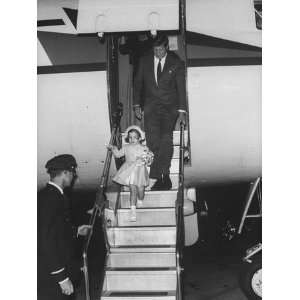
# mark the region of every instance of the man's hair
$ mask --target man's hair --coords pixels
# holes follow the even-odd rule
[[[51,169],[47,171],[50,176],[50,178],[51,180],[60,175],[64,170],[59,170]]]
[[[132,132],[134,132],[138,134],[139,139],[141,139],[141,135],[139,131],[135,129],[130,129],[128,132],[127,137],[126,135],[125,142],[128,143],[129,143],[129,134]],[[140,140],[140,143],[144,141],[145,140]]]
[[[169,43],[168,37],[166,35],[162,34],[158,35],[153,39],[153,47],[155,47],[163,45],[165,47],[167,47]]]

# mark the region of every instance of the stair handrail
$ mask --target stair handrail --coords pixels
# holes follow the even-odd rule
[[[185,241],[184,234],[184,217],[183,213],[184,201],[184,150],[185,152],[184,133],[185,125],[182,121],[180,124],[180,145],[179,168],[179,180],[176,204],[176,258],[177,280],[177,291],[176,300],[183,300],[183,284],[181,278],[181,274],[183,270],[182,263],[183,255],[184,239]]]
[[[110,247],[108,242],[106,226],[107,226],[104,216],[104,210],[107,204],[107,200],[105,194],[112,157],[112,151],[108,149],[106,153],[106,156],[102,174],[99,186],[96,193],[96,200],[95,200],[91,216],[89,222],[90,229],[88,233],[85,238],[82,257],[83,257],[83,270],[85,282],[85,292],[86,300],[90,300],[90,290],[88,270],[88,255],[87,255],[91,238],[92,236],[96,218],[98,215],[102,218],[104,237],[106,248],[109,253]],[[120,122],[122,115],[122,106],[120,103],[117,107],[116,111],[112,114],[113,124],[109,145],[113,145],[119,142],[118,138],[120,134]]]
[[[259,214],[255,215],[252,216],[253,217],[261,217],[262,215],[262,213],[261,208],[262,210],[261,203],[261,183],[262,179],[261,177],[257,177],[254,182],[252,182],[251,181],[250,186],[246,200],[245,205],[242,216],[241,221],[239,225],[238,232],[238,234],[241,234],[247,217],[251,217],[248,213],[251,203],[255,196],[255,193],[257,193],[259,206]]]

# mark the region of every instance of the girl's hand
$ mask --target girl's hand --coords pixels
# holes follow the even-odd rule
[[[141,166],[145,164],[145,163],[142,157],[137,157],[136,159],[137,165]]]
[[[107,147],[106,148],[109,150],[113,150],[114,146],[110,144],[109,144],[105,146]]]
[[[136,157],[136,161],[139,162],[143,162],[143,158],[141,156],[137,156],[139,157]]]

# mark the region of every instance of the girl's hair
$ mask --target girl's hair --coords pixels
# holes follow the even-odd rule
[[[132,132],[138,133],[137,134],[140,140],[139,142],[141,143],[145,140],[143,139],[141,139],[141,134],[138,130],[134,129],[130,129],[127,134],[127,138],[126,136],[125,141],[127,143],[129,143],[129,134]]]

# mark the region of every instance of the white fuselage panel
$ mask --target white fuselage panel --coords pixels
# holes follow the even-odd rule
[[[77,188],[94,189],[99,183],[107,150],[104,144],[109,142],[110,134],[110,126],[107,95],[107,90],[106,71],[67,73],[38,75],[38,188],[44,185],[49,178],[44,167],[47,160],[58,154],[69,153],[74,155],[78,163],[78,171],[79,179],[76,185]],[[114,172],[114,163],[111,170]]]
[[[261,175],[261,66],[230,66],[198,67],[188,68],[188,93],[190,128],[191,158],[191,166],[185,168],[185,180],[187,185],[195,185],[209,183],[237,181],[249,180]]]

